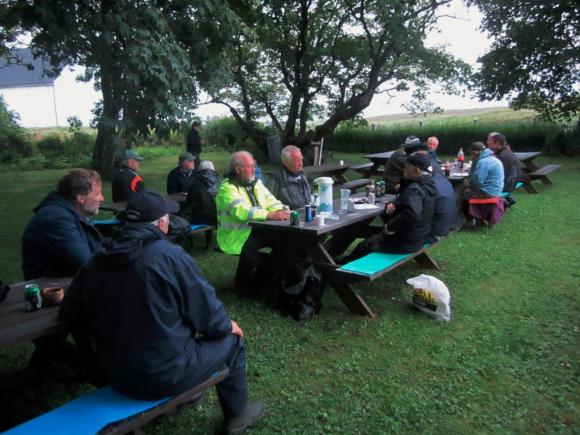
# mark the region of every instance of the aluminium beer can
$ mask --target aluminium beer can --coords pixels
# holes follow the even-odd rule
[[[25,307],[26,311],[36,311],[42,307],[42,301],[40,289],[39,285],[35,283],[31,283],[24,287],[25,293]]]

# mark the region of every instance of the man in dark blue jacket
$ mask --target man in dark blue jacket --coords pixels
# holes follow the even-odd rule
[[[98,213],[99,207],[103,199],[101,178],[96,171],[85,169],[73,169],[57,183],[57,191],[53,191],[34,209],[35,215],[26,228],[22,240],[22,267],[24,278],[28,280],[49,276],[58,277],[72,277],[89,258],[102,247],[101,237],[89,217]],[[35,340],[35,350],[28,367],[46,369],[48,365],[55,361],[75,363],[77,356],[76,351],[66,340],[66,334],[57,334]]]
[[[95,338],[96,352],[110,386],[132,398],[153,400],[182,393],[209,377],[214,372],[228,365],[231,375],[217,385],[218,397],[225,417],[226,429],[229,433],[240,433],[264,416],[263,402],[248,402],[247,395],[245,357],[241,329],[227,314],[222,303],[193,260],[182,248],[169,242],[166,237],[169,223],[168,213],[178,211],[178,204],[145,189],[129,201],[125,215],[128,224],[122,228],[118,236],[81,269],[71,284],[61,304],[59,318],[72,326],[87,327]]]
[[[102,245],[101,238],[89,217],[98,213],[99,207],[103,200],[101,178],[96,171],[85,169],[74,169],[58,182],[57,190],[50,192],[44,200],[34,209],[35,215],[26,228],[22,240],[22,270],[26,280],[49,276],[74,276],[78,270]]]
[[[170,194],[183,192],[187,192],[189,187],[190,178],[193,172],[195,159],[194,155],[188,152],[184,152],[179,157],[179,163],[177,167],[170,171],[167,178],[167,185],[166,183],[167,194]]]

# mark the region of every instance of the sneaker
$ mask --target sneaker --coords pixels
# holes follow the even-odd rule
[[[252,402],[248,402],[244,410],[238,416],[226,421],[225,432],[229,435],[234,435],[243,434],[247,428],[258,422],[258,421],[262,419],[265,413],[265,409],[264,402],[260,401],[254,401]]]

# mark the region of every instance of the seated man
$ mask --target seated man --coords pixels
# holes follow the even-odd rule
[[[494,155],[492,150],[484,147],[483,143],[479,142],[474,142],[471,146],[471,151],[473,163],[470,174],[469,181],[469,187],[464,190],[462,200],[462,210],[464,215],[469,219],[467,222],[469,226],[475,226],[476,222],[469,214],[469,198],[481,199],[499,197],[502,191],[504,175],[502,164]]]
[[[281,157],[282,167],[277,170],[272,176],[268,184],[269,190],[283,203],[288,205],[292,211],[303,207],[311,202],[311,190],[307,179],[303,171],[303,156],[301,150],[297,147],[292,145],[288,145],[281,151]]]
[[[169,242],[166,237],[169,223],[169,213],[178,211],[178,204],[151,191],[142,190],[127,203],[126,218],[130,223],[122,227],[118,237],[81,269],[69,287],[60,307],[59,320],[64,321],[73,330],[84,330],[94,336],[97,356],[109,384],[120,393],[135,399],[155,400],[185,392],[209,377],[213,373],[227,365],[231,375],[216,386],[228,433],[239,433],[263,417],[265,405],[261,402],[248,402],[245,355],[241,329],[228,315],[212,288],[190,256],[180,247]]]
[[[438,137],[432,136],[428,138],[426,143],[427,143],[429,153],[434,160],[439,164],[441,163],[438,158],[437,150],[439,143]]]
[[[245,150],[233,153],[230,165],[230,172],[221,183],[216,199],[218,219],[217,241],[221,250],[229,254],[240,254],[234,285],[237,294],[246,297],[252,294],[251,281],[260,262],[259,249],[268,245],[275,251],[279,242],[274,236],[258,231],[252,230],[248,224],[249,220],[285,220],[289,218],[289,211],[283,209],[282,203],[274,197],[261,181],[255,178],[255,162],[253,156]]]
[[[167,189],[167,194],[179,193],[188,191],[190,178],[193,172],[195,159],[194,155],[188,152],[184,152],[179,157],[178,167],[175,168],[168,173],[166,189]]]
[[[382,233],[372,236],[358,245],[352,253],[343,260],[345,263],[361,257],[373,252],[400,253],[408,253],[415,252],[421,249],[426,238],[430,231],[433,214],[436,191],[431,172],[431,156],[415,154],[407,157],[404,169],[404,179],[401,185],[399,199],[386,205],[386,223]]]
[[[206,160],[202,160],[197,170],[191,175],[189,188],[187,192],[187,208],[190,212],[191,217],[189,221],[193,224],[210,225],[217,225],[217,221],[216,198],[219,186],[221,182],[221,177],[215,172],[213,162]]]
[[[25,229],[22,240],[22,267],[24,278],[28,280],[49,276],[59,277],[74,276],[80,267],[97,251],[102,247],[101,237],[89,217],[98,213],[99,207],[103,201],[101,176],[95,171],[86,169],[73,169],[58,182],[56,191],[50,192],[44,200],[34,209],[35,215]]]
[[[511,196],[511,192],[514,190],[520,175],[520,165],[519,160],[507,144],[505,136],[501,133],[493,132],[488,135],[487,142],[487,147],[493,151],[495,155],[502,163],[504,172],[503,191],[509,193],[506,199],[509,206],[513,205],[517,201]]]
[[[140,162],[144,160],[137,152],[131,149],[127,149],[123,152],[122,161],[122,166],[112,179],[112,198],[114,202],[127,201],[139,191],[144,188],[143,178],[138,173],[140,166]]]
[[[98,213],[99,207],[103,201],[101,177],[96,171],[78,168],[72,170],[58,182],[56,191],[50,192],[44,200],[34,209],[35,215],[25,229],[22,239],[22,267],[24,278],[30,280],[42,277],[72,277],[102,246],[101,237],[89,217]],[[77,358],[76,350],[66,341],[67,333],[44,337],[34,340],[35,350],[29,363],[30,368],[45,368],[54,361],[75,363]]]
[[[403,173],[405,160],[405,155],[413,153],[410,148],[421,145],[420,139],[415,136],[408,136],[403,145],[393,152],[393,153],[385,165],[383,179],[385,182],[386,193],[395,193],[399,191],[401,181],[403,177]]]

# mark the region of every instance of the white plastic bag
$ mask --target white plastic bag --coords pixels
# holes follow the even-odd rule
[[[416,277],[411,278],[406,281],[409,285],[413,286],[412,295],[413,305],[426,314],[437,320],[449,321],[451,319],[450,300],[450,293],[447,287],[441,280],[429,275],[422,274]]]

